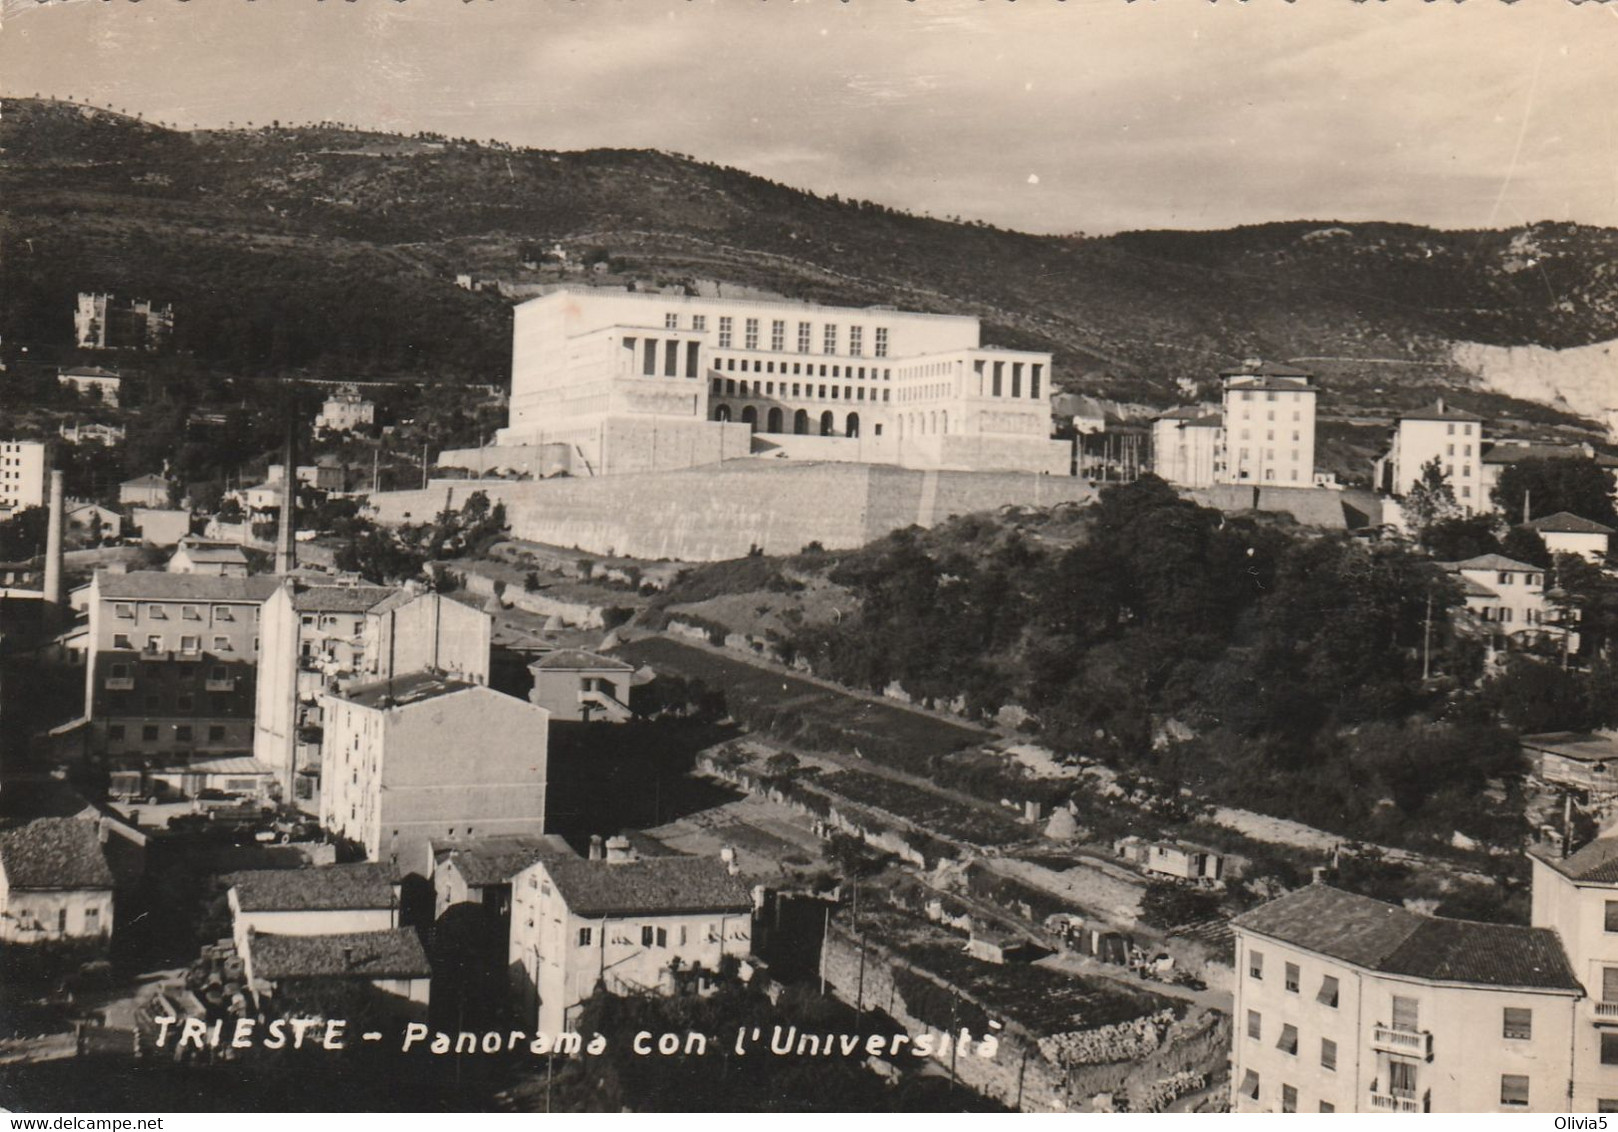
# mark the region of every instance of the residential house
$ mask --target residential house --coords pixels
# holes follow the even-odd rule
[[[60,370],[58,374],[59,386],[71,387],[81,393],[91,393],[109,407],[119,407],[122,379],[116,371],[96,366],[76,366]]]
[[[509,920],[512,878],[542,856],[574,856],[568,844],[557,835],[509,835],[435,840],[429,843],[428,878],[434,885],[436,919],[453,907],[465,904],[476,905],[504,922]],[[501,933],[502,949],[509,933]]]
[[[1186,406],[1161,414],[1152,421],[1152,473],[1177,487],[1198,488],[1208,487],[1216,483],[1216,469],[1220,456],[1223,420],[1218,411],[1211,411],[1198,406]]]
[[[160,547],[175,547],[190,533],[191,515],[189,511],[181,509],[163,509],[134,507],[132,511],[132,523],[142,542],[148,545]]]
[[[127,431],[121,426],[94,423],[80,424],[76,422],[72,424],[60,424],[58,431],[61,438],[68,443],[76,445],[94,443],[107,447],[111,447],[124,442]]]
[[[1522,525],[1539,534],[1551,555],[1569,554],[1577,555],[1597,564],[1606,562],[1614,529],[1571,513],[1563,511],[1535,519]]]
[[[146,474],[121,483],[119,487],[119,504],[123,506],[162,509],[169,506],[171,495],[171,482],[163,476],[155,474]]]
[[[1618,838],[1602,837],[1564,858],[1552,850],[1531,850],[1532,882],[1531,924],[1556,931],[1565,946],[1575,975],[1587,994],[1576,1005],[1571,1043],[1572,1059],[1571,1073],[1564,1068],[1551,1086],[1559,1090],[1558,1109],[1573,1112],[1618,1112]]]
[[[1319,389],[1309,372],[1277,363],[1251,361],[1221,372],[1223,436],[1214,474],[1217,483],[1308,487],[1314,484],[1316,411]]]
[[[92,544],[105,540],[116,540],[122,537],[124,518],[118,512],[93,502],[81,501],[67,505],[64,518],[65,534],[75,541]]]
[[[0,518],[4,518],[4,513],[45,506],[47,502],[48,478],[48,447],[45,442],[26,440],[0,440]]]
[[[113,929],[115,880],[103,850],[100,822],[70,817],[46,817],[0,831],[0,942],[30,944],[68,940],[109,938]]]
[[[1533,927],[1432,917],[1316,883],[1247,912],[1232,922],[1236,945],[1231,1107],[1234,1112],[1569,1112],[1572,1049],[1592,1029],[1579,976],[1561,937],[1536,914]],[[1572,1103],[1571,1111],[1592,1111],[1594,1107]]]
[[[241,954],[247,984],[260,1005],[304,982],[337,978],[365,980],[380,991],[425,1008],[430,1000],[432,970],[417,932],[406,927],[384,930],[337,934],[299,935],[248,933]]]
[[[357,428],[372,425],[375,418],[375,404],[361,396],[356,387],[344,386],[333,392],[328,396],[314,422],[316,433],[337,432],[350,432]]]
[[[220,542],[212,542],[186,535],[180,539],[176,550],[167,563],[166,569],[171,573],[199,574],[223,577],[247,577],[249,570],[249,561],[243,549],[238,545]]]
[[[82,349],[134,349],[156,351],[166,346],[172,335],[174,320],[173,305],[156,303],[146,299],[121,300],[109,293],[78,293],[74,317],[77,346]]]
[[[1477,414],[1458,409],[1439,399],[1433,406],[1398,417],[1388,450],[1374,462],[1374,483],[1380,491],[1401,499],[1422,479],[1423,469],[1435,459],[1444,473],[1458,507],[1467,515],[1491,509],[1488,486],[1482,471],[1485,419]]]
[[[399,927],[399,890],[387,868],[373,863],[358,863],[299,869],[262,870],[234,873],[227,877],[227,897],[232,919],[232,934],[239,952],[245,953],[249,933],[289,936],[337,935],[388,930]]]
[[[324,827],[363,846],[369,860],[387,862],[402,871],[423,872],[430,841],[482,835],[544,833],[549,714],[540,707],[460,679],[419,672],[324,694],[321,699],[322,729],[320,813]]]
[[[519,1017],[541,1032],[560,1033],[576,1022],[578,1007],[600,987],[613,994],[672,991],[678,977],[698,971],[716,975],[725,959],[742,960],[750,953],[753,903],[748,889],[719,859],[692,857],[636,857],[622,837],[608,841],[604,859],[542,858],[513,878],[509,961],[519,997]]]
[[[270,576],[236,578],[148,571],[117,574],[97,570],[85,596],[88,619],[85,714],[90,722],[92,751],[106,757],[110,766],[181,765],[196,759],[251,753],[255,669],[258,657],[260,607],[278,583]]]
[[[1463,588],[1465,606],[1482,624],[1494,648],[1505,648],[1512,639],[1554,636],[1560,642],[1560,612],[1547,607],[1542,568],[1492,553],[1459,562],[1439,564],[1447,571],[1458,576]],[[1576,634],[1570,647],[1576,649]]]
[[[629,700],[634,667],[622,661],[583,650],[568,649],[548,652],[527,666],[534,679],[529,701],[546,709],[554,720],[589,722],[593,719],[622,722],[632,718]]]
[[[488,615],[452,598],[410,586],[399,588],[355,584],[311,585],[288,579],[265,602],[254,736],[255,756],[277,771],[289,797],[318,810],[321,736],[321,694],[347,682],[372,683],[412,673],[439,672],[473,684],[488,684],[491,652],[491,622]]]

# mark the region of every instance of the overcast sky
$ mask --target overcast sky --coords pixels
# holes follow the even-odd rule
[[[735,166],[796,186],[1042,233],[1148,227],[1206,228],[1286,218],[1402,220],[1448,227],[1513,226],[1545,218],[1618,225],[1618,4],[1309,0],[1299,3],[1180,0],[850,0],[356,0],[114,0],[5,0],[0,40],[0,93],[78,98],[183,126],[333,120],[398,131],[426,130],[548,148],[655,147]]]

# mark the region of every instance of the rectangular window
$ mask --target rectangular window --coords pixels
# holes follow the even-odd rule
[[[201,617],[198,607],[191,605],[182,605],[182,619],[200,621]]]
[[[167,620],[168,618],[166,607],[161,605],[151,605],[148,610],[149,617],[153,619]]]
[[[798,322],[797,327],[797,353],[806,354],[810,352],[812,347],[812,324],[808,322]]]
[[[1296,963],[1287,962],[1284,968],[1284,987],[1287,992],[1297,994],[1300,989],[1300,968]]]
[[[706,316],[701,314],[692,316],[692,330],[703,333],[706,329]]]
[[[1412,997],[1393,995],[1392,1000],[1392,1028],[1404,1032],[1417,1032],[1419,1028],[1419,1001]]]
[[[213,647],[215,651],[222,652],[226,652],[231,651],[230,639],[226,636],[215,636],[213,639]]]
[[[889,334],[888,327],[876,327],[874,334],[874,356],[879,358],[888,357]]]
[[[667,948],[667,932],[665,928],[660,927],[656,929],[656,940],[655,945],[659,948]]]
[[[180,649],[182,653],[195,653],[200,651],[200,637],[196,636],[182,636],[180,639]]]
[[[1241,1094],[1251,1100],[1258,1101],[1260,1088],[1260,1080],[1256,1071],[1249,1069],[1245,1071],[1241,1089]]]
[[[1528,1008],[1505,1007],[1503,1011],[1503,1027],[1502,1034],[1505,1039],[1516,1040],[1532,1040],[1532,1010]]]
[[[131,640],[128,634],[119,633],[115,633],[113,639],[113,647],[121,649],[132,649],[132,645]]]
[[[771,350],[779,352],[785,349],[785,332],[786,324],[784,320],[773,320],[771,334]]]
[[[1601,1032],[1600,1061],[1602,1065],[1618,1065],[1618,1032],[1612,1031]]]
[[[1323,1038],[1321,1042],[1321,1055],[1320,1059],[1322,1068],[1331,1071],[1335,1071],[1337,1067],[1337,1044],[1334,1040]]]
[[[145,647],[147,651],[154,652],[160,652],[163,648],[163,638],[159,635],[147,635]]]
[[[99,934],[99,908],[85,908],[83,916],[83,923],[86,934]]]
[[[835,324],[825,324],[823,331],[823,354],[834,355],[837,351],[838,332]]]
[[[1336,977],[1327,975],[1323,977],[1320,989],[1317,995],[1317,1002],[1335,1009],[1339,1003],[1339,983]]]
[[[1597,1102],[1597,1113],[1618,1113],[1618,1098],[1599,1098]]]
[[[1252,1010],[1247,1010],[1247,1034],[1250,1039],[1261,1040],[1262,1028],[1262,1022],[1260,1013]]]
[[[733,319],[729,316],[720,316],[718,332],[718,347],[722,349],[730,348],[732,344],[733,332]]]
[[[669,312],[665,314],[665,329],[676,330],[679,328],[679,317],[677,313],[673,312]]]
[[[1608,932],[1618,932],[1618,901],[1606,901],[1604,905],[1604,930]]]
[[[860,356],[863,348],[863,328],[859,326],[852,326],[849,332],[849,352],[851,356]]]
[[[1295,1113],[1297,1109],[1297,1091],[1294,1086],[1283,1084],[1281,1092],[1281,1113]]]
[[[593,929],[589,927],[582,927],[578,929],[578,942],[579,946],[588,946],[592,943]]]
[[[191,725],[187,724],[177,724],[175,727],[175,739],[179,742],[191,742],[193,739],[193,729]]]
[[[1416,1063],[1404,1061],[1391,1061],[1389,1065],[1389,1087],[1392,1095],[1409,1099],[1416,1095]]]
[[[1255,980],[1263,980],[1263,952],[1249,951],[1249,976]]]
[[[654,928],[650,925],[644,925],[641,931],[641,944],[644,948],[653,946],[654,936]]]
[[[1503,1074],[1501,1078],[1501,1091],[1500,1102],[1502,1106],[1515,1107],[1527,1107],[1529,1103],[1529,1077],[1525,1075]]]
[[[747,318],[745,322],[744,348],[755,351],[758,347],[759,337],[759,320],[755,318]]]
[[[158,738],[158,726],[154,724],[146,724],[142,726],[142,735],[141,737],[143,742],[155,742]]]
[[[121,619],[134,619],[135,615],[132,604],[114,604],[114,616]]]
[[[213,743],[224,742],[226,735],[226,728],[222,725],[215,724],[208,727],[208,741]]]
[[[1299,1038],[1297,1029],[1295,1025],[1289,1023],[1283,1025],[1281,1034],[1276,1047],[1287,1054],[1296,1055],[1298,1051]]]

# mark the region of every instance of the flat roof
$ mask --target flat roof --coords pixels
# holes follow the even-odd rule
[[[377,709],[405,706],[473,688],[474,684],[447,676],[418,672],[394,678],[355,686],[340,694],[340,698],[367,707]]]
[[[651,303],[691,305],[725,305],[771,307],[783,309],[819,311],[841,314],[895,315],[907,318],[935,319],[980,324],[980,319],[976,316],[901,310],[890,306],[844,307],[781,298],[777,299],[711,297],[623,291],[611,288],[564,282],[548,293],[520,303],[518,307],[554,300],[559,295],[577,295],[597,296],[615,299],[629,299]],[[666,329],[658,325],[649,324],[647,329]]]
[[[1618,761],[1618,735],[1599,733],[1564,731],[1523,736],[1519,742],[1525,748],[1544,753],[1549,753],[1582,762]]]

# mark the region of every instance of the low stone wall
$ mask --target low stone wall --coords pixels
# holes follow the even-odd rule
[[[583,479],[563,478],[539,481],[439,480],[423,490],[379,493],[370,498],[379,522],[421,522],[447,508],[458,507],[473,490],[505,505],[513,537],[596,553],[656,560],[709,561],[741,557],[756,548],[770,554],[794,554],[813,541],[829,549],[853,549],[911,524],[929,528],[948,518],[1007,505],[1034,506],[1089,502],[1095,492],[1086,482],[1069,477],[1025,473],[926,471],[878,465],[756,460],[734,460],[708,467]]]

